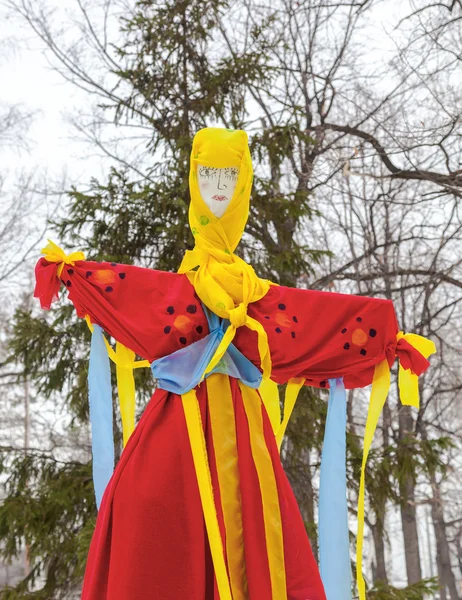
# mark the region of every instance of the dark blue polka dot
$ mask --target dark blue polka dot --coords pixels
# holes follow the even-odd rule
[[[179,342],[180,340],[181,344],[185,345],[187,343],[187,339],[184,337],[180,337]]]
[[[356,320],[358,322],[362,322],[362,318],[361,317],[357,317]]]
[[[87,271],[86,274],[86,278],[90,277],[92,274],[92,272],[91,271]]]
[[[364,348],[360,350],[360,354],[363,356],[364,356],[368,353],[367,352]]]
[[[291,333],[291,337],[294,339],[296,338],[296,334],[293,330]]]
[[[375,337],[377,333],[378,332],[374,329],[370,329],[369,334],[371,337]]]
[[[171,330],[171,326],[166,326],[164,329],[164,333],[166,334],[170,333]]]
[[[279,305],[278,303],[278,307],[280,310],[284,310],[286,309],[286,305],[282,303],[280,303]]]
[[[126,273],[122,272],[120,273],[119,274],[119,278],[121,279],[125,279],[126,275]]]
[[[168,308],[167,306],[167,313],[171,315],[174,314],[175,310],[173,306],[169,306]]]
[[[75,272],[74,271],[73,269],[68,269],[68,274],[71,275]]]
[[[71,281],[69,280],[67,280],[66,285],[67,287],[71,287]]]
[[[292,318],[295,323],[299,323],[298,322],[297,316],[293,316]]]
[[[350,344],[349,343],[345,343],[343,347],[346,351],[347,350],[350,348]]]
[[[111,266],[117,266],[117,263],[113,262],[111,262]]]
[[[265,319],[269,320],[270,318],[270,316],[265,316]]]
[[[341,331],[342,334],[345,334],[347,332],[347,328],[343,328]]]
[[[281,333],[282,332],[281,328],[278,327],[274,330],[278,333]]]
[[[203,331],[203,327],[201,326],[197,326],[196,329],[197,333],[201,334]]]
[[[324,379],[323,381],[320,382],[320,386],[322,387],[326,387],[327,383]]]
[[[196,305],[188,305],[186,311],[191,314],[195,314],[197,310],[197,309]]]
[[[107,286],[105,289],[106,292],[112,292],[113,290],[112,286]]]

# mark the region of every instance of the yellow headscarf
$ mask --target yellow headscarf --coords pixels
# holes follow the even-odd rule
[[[199,131],[194,138],[191,156],[189,181],[191,200],[189,211],[189,223],[195,239],[195,249],[186,252],[178,272],[187,275],[200,299],[210,310],[231,322],[222,341],[204,374],[210,372],[223,356],[234,337],[237,328],[244,325],[257,332],[259,353],[264,377],[269,377],[271,373],[271,361],[266,333],[260,323],[247,315],[247,304],[260,300],[267,293],[270,282],[258,278],[253,268],[233,253],[243,234],[248,217],[253,171],[247,135],[244,131],[215,128],[206,128]],[[239,167],[239,174],[234,194],[226,211],[221,218],[217,218],[206,205],[200,193],[197,177],[197,165],[202,165],[216,168]]]

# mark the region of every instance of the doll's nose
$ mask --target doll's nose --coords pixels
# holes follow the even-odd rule
[[[222,180],[222,175],[220,171],[218,180],[218,184],[217,186],[219,190],[223,190],[227,188],[227,184],[223,181]]]

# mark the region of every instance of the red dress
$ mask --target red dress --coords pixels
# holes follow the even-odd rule
[[[219,600],[181,397],[157,388],[126,446],[103,496],[88,557],[82,600]],[[216,373],[196,388],[204,431],[216,508],[234,600],[284,600],[274,593],[275,581],[285,581],[284,597],[288,600],[325,600],[324,591],[294,494],[282,467],[271,424],[259,396],[249,397],[238,380]],[[391,364],[395,356],[397,324],[391,301],[272,286],[266,296],[248,307],[248,314],[259,321],[267,332],[272,362],[272,380],[282,384],[295,377],[305,377],[307,386],[326,387],[328,378],[343,377],[346,388],[361,387],[371,383],[375,365],[387,357]],[[110,335],[150,363],[200,339],[209,332],[202,306],[186,276],[115,264],[79,261],[72,268],[65,264],[61,278],[80,317],[87,315]],[[283,554],[275,558],[265,521],[277,515],[270,510],[264,515],[261,464],[270,465],[279,504]],[[57,265],[41,259],[36,268],[37,294],[46,308],[58,293]],[[256,333],[242,326],[232,343],[258,368],[260,364]],[[253,419],[259,429],[253,439],[249,423]],[[258,466],[255,456],[258,451],[263,462]]]

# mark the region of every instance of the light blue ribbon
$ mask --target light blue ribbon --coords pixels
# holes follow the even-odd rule
[[[346,393],[342,379],[329,379],[330,393],[321,464],[319,503],[319,536],[320,570],[327,600],[351,600],[352,596],[351,568],[350,561],[346,475]]]
[[[160,358],[151,364],[152,373],[157,380],[159,388],[181,395],[194,388],[200,383],[204,372],[220,343],[229,324],[228,320],[223,320],[203,306],[204,312],[207,318],[210,333],[200,340],[167,356]],[[223,373],[240,380],[250,388],[259,388],[262,378],[261,372],[231,343],[223,357],[211,372],[206,375],[206,378],[213,373]]]
[[[97,506],[99,510],[104,491],[112,475],[114,467],[113,413],[111,379],[109,359],[101,327],[94,323],[91,344],[88,380],[91,429],[92,435],[93,477]]]

